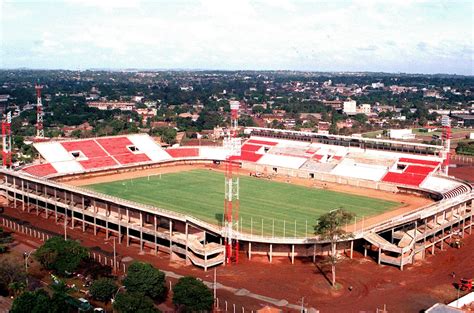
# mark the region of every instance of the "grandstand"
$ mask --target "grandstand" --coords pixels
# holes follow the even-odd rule
[[[474,204],[471,186],[465,182],[446,175],[441,171],[443,147],[410,143],[267,129],[249,128],[249,139],[243,142],[240,155],[231,157],[244,170],[250,172],[284,176],[393,192],[403,192],[431,197],[439,202],[391,218],[356,232],[350,242],[358,241],[364,249],[369,244],[378,248],[378,261],[401,266],[411,262],[423,248],[432,247],[451,234],[453,225],[464,230],[472,226]],[[84,232],[88,226],[105,229],[106,234],[117,232],[119,238],[126,236],[127,242],[131,240],[140,243],[140,250],[146,244],[157,249],[167,245],[170,253],[183,255],[194,264],[205,268],[222,263],[224,250],[219,243],[223,236],[221,227],[190,216],[160,208],[85,190],[55,181],[64,176],[73,177],[87,177],[92,174],[106,175],[132,169],[138,171],[152,166],[205,163],[217,165],[225,161],[230,152],[224,147],[175,147],[164,149],[146,134],[136,134],[74,140],[39,142],[34,144],[42,159],[40,163],[25,166],[18,172],[3,170],[1,174],[5,183],[0,186],[0,190],[11,201],[22,203],[22,210],[30,212],[30,208],[36,207],[37,214],[53,210],[57,219],[58,212],[68,212],[72,223],[82,223]],[[267,253],[271,262],[272,256],[281,255],[291,256],[292,262],[295,255],[314,256],[317,244],[321,252],[325,244],[314,237],[267,237],[241,232],[237,235],[251,258],[252,253]],[[391,243],[382,233],[391,231]]]
[[[453,196],[470,190],[464,182],[453,183],[453,179],[443,177],[440,173],[442,160],[438,155],[427,153],[439,148],[436,146],[422,145],[426,153],[417,153],[401,152],[398,145],[393,149],[369,149],[364,141],[357,144],[353,141],[347,141],[350,137],[336,136],[326,143],[319,139],[307,138],[312,134],[303,133],[295,137],[295,132],[288,133],[277,130],[254,130],[249,139],[243,142],[240,155],[231,157],[230,160],[240,163],[242,168],[256,172],[280,174],[291,176],[296,176],[390,191],[400,191],[404,189],[431,191],[440,196]],[[118,170],[133,167],[157,164],[167,161],[192,160],[204,160],[218,162],[224,162],[229,152],[223,147],[179,147],[164,149],[154,142],[152,138],[145,134],[137,134],[76,140],[41,142],[34,145],[42,157],[46,162],[23,167],[22,171],[31,175],[43,177],[59,177],[65,175],[87,173],[106,170]],[[413,145],[408,150],[422,151]]]
[[[28,166],[22,169],[25,172],[34,175],[48,177],[83,173],[108,169],[125,167],[130,165],[147,164],[164,161],[173,158],[151,139],[152,138],[145,134],[131,135],[78,140],[61,141],[41,142],[33,144],[35,148],[46,162],[42,164],[36,164]]]

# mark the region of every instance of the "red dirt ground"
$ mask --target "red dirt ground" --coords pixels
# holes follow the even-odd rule
[[[392,266],[378,265],[373,261],[356,252],[353,260],[343,259],[337,268],[337,281],[343,286],[337,291],[332,291],[325,278],[314,264],[306,260],[297,260],[293,266],[287,258],[275,258],[271,265],[265,256],[253,257],[251,261],[247,260],[243,254],[240,258],[241,262],[237,265],[221,266],[217,268],[218,282],[227,286],[246,289],[254,293],[279,299],[286,299],[293,304],[298,304],[304,296],[306,306],[316,308],[323,312],[374,312],[385,304],[389,312],[418,312],[437,302],[449,302],[456,298],[456,291],[452,284],[460,278],[474,276],[474,236],[469,236],[464,239],[464,245],[461,249],[447,248],[442,252],[438,250],[434,256],[428,254],[427,259],[406,267],[404,271]],[[213,280],[213,271],[207,272],[181,262],[171,262],[168,255],[162,252],[155,256],[149,251],[143,255],[139,255],[138,246],[132,246],[128,248],[124,245],[117,245],[117,251],[120,256],[127,256],[152,263],[158,268],[171,271],[183,275],[193,275],[208,281]],[[33,214],[27,214],[8,207],[3,214],[24,220],[41,229],[62,233],[64,227],[55,224],[53,219],[46,220]],[[68,230],[68,234],[73,238],[80,239],[83,245],[90,247],[100,246],[104,251],[112,252],[111,243],[104,243],[104,234],[102,233],[95,237],[78,229]],[[267,304],[248,297],[232,295],[218,290],[218,297],[227,299],[230,303],[237,303],[237,311],[240,306],[245,306],[246,310],[255,310]],[[449,275],[453,271],[457,274],[455,279]],[[353,286],[353,290],[349,291],[347,286]],[[327,272],[327,268],[322,269]]]
[[[462,179],[474,184],[474,158],[468,159],[470,158],[465,157],[464,162],[461,156],[461,160],[453,159],[451,160],[451,164],[456,167],[450,167],[449,170],[449,175],[455,176],[456,177],[460,179]]]

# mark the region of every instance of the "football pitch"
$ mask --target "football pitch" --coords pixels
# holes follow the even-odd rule
[[[262,179],[246,176],[240,176],[240,226],[243,231],[257,235],[296,237],[311,235],[317,218],[328,211],[341,207],[356,214],[358,222],[362,217],[373,216],[394,208],[400,206],[400,203],[378,199],[326,190],[312,188]],[[186,214],[217,225],[222,225],[223,217],[224,193],[224,173],[207,170],[186,171],[91,185],[85,187],[106,194],[172,211]]]

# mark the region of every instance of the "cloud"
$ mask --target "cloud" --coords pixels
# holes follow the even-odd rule
[[[3,66],[27,66],[24,55],[29,53],[31,65],[40,66],[63,62],[61,66],[102,67],[149,67],[247,69],[378,70],[400,71],[402,61],[425,69],[434,64],[429,60],[443,60],[443,66],[452,64],[453,69],[467,71],[472,57],[472,37],[469,10],[461,5],[447,8],[422,1],[351,1],[326,2],[320,1],[254,0],[150,1],[129,0],[121,1],[64,0],[58,4],[47,3],[36,6],[18,3],[6,6],[3,15],[17,15],[34,10],[36,19],[2,19],[4,49],[9,51]],[[20,51],[20,46],[23,52],[16,57],[13,51]]]

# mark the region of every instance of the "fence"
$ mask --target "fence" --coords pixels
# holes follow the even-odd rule
[[[466,164],[474,164],[474,156],[455,155],[454,155],[451,155],[451,158],[449,158],[453,161],[455,161]]]
[[[39,230],[33,227],[23,225],[17,222],[1,216],[0,220],[3,227],[10,229],[16,232],[21,233],[39,240],[43,242],[53,237],[61,235],[55,233],[53,234],[49,234],[41,230]],[[114,268],[114,258],[98,252],[89,252],[89,258],[92,259],[100,264],[106,266],[110,266],[113,270],[115,267],[116,273],[126,273],[127,269],[126,264],[120,261],[116,261]]]

